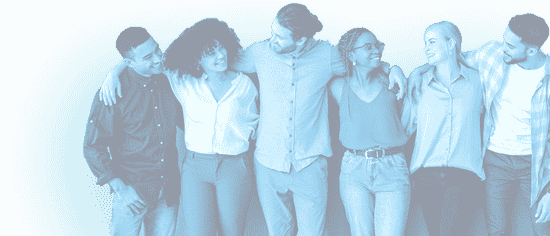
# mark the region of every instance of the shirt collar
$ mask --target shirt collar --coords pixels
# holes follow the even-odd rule
[[[435,67],[433,67],[425,73],[423,77],[423,84],[427,84],[426,85],[435,80]],[[468,77],[468,68],[465,66],[459,63],[460,70],[459,75],[458,77],[454,79],[451,83],[453,83],[458,80],[462,78],[467,80],[468,81],[469,81]]]
[[[149,81],[155,77],[156,77],[155,75],[151,75],[151,77],[146,77],[137,73],[133,68],[129,67],[128,68],[128,73],[130,77],[131,80],[136,82],[140,84],[146,85]]]

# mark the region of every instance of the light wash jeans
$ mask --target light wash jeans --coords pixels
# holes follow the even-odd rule
[[[324,235],[328,186],[327,177],[327,162],[326,157],[321,156],[308,166],[297,173],[292,166],[290,173],[280,172],[266,167],[261,164],[255,159],[255,167],[257,182],[257,186],[260,203],[265,217],[268,230],[270,236],[287,236],[296,235],[296,229],[298,236],[319,236]]]
[[[110,229],[111,235],[116,236],[136,236],[140,235],[151,236],[172,236],[174,233],[176,222],[177,209],[178,205],[176,203],[170,207],[167,206],[162,189],[159,194],[158,202],[151,208],[147,208],[141,211],[141,214],[133,216],[131,211],[128,207],[124,207],[122,199],[115,195],[113,198],[113,205]]]
[[[381,236],[385,235],[392,236],[403,236],[408,215],[411,191],[409,177],[409,171],[403,153],[377,158],[371,158],[367,159],[364,155],[358,156],[346,150],[342,161],[340,177],[340,195],[345,208],[346,217],[350,225],[351,234],[354,236],[371,235]]]

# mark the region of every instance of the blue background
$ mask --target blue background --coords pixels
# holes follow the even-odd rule
[[[197,1],[191,4],[184,1],[111,1],[100,0],[81,3],[63,1],[4,3],[0,11],[2,56],[3,87],[0,97],[3,101],[2,124],[4,124],[2,150],[7,150],[0,173],[3,187],[2,202],[8,213],[1,216],[2,232],[12,235],[107,235],[111,201],[107,188],[94,185],[95,180],[82,155],[82,147],[85,125],[93,97],[107,73],[121,58],[115,47],[116,36],[124,29],[131,26],[144,26],[164,50],[186,28],[205,17],[216,17],[227,22],[236,32],[244,47],[270,37],[270,25],[278,10],[290,1]],[[461,1],[441,3],[437,1],[360,1],[339,0],[328,4],[315,1],[301,1],[324,23],[324,29],[314,37],[336,44],[343,33],[354,27],[367,27],[387,46],[382,59],[393,65],[399,65],[407,75],[416,67],[427,62],[423,53],[423,32],[430,24],[444,20],[454,22],[461,31],[463,38],[462,50],[466,51],[476,49],[489,40],[502,40],[502,35],[510,18],[515,15],[531,12],[550,21],[550,13],[541,1],[519,1],[509,4],[498,1]],[[416,234],[422,234],[422,221],[410,223]],[[337,228],[346,219],[330,219],[329,225]],[[253,234],[264,232],[263,226],[252,223],[248,227],[256,227],[259,231],[247,231]],[[484,223],[480,221],[477,233],[482,234]],[[541,49],[550,53],[548,42]],[[258,212],[252,213],[250,222],[261,222],[253,219]],[[329,231],[339,236],[339,231]]]

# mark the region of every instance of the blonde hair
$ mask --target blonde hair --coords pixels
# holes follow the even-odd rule
[[[435,29],[439,29],[441,34],[446,40],[453,39],[455,42],[455,46],[457,57],[461,53],[461,49],[462,37],[460,32],[457,26],[452,23],[448,21],[440,21],[442,22],[435,23],[429,26],[426,30],[424,34],[425,34],[429,31]]]

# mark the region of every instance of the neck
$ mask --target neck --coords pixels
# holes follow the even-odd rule
[[[226,71],[205,71],[208,77],[208,80],[213,81],[225,81],[227,77],[229,70],[224,70]]]
[[[528,56],[526,60],[522,62],[518,63],[518,65],[524,69],[529,70],[533,70],[538,69],[544,65],[546,61],[546,57],[544,53],[543,54],[540,50],[533,56]]]
[[[290,54],[288,55],[295,56],[301,52],[304,48],[309,40],[308,38],[302,45],[297,46],[295,50],[291,52],[287,53]]]
[[[366,81],[370,79],[370,78],[367,77],[368,75],[374,68],[368,67],[358,66],[354,66],[353,72],[356,77],[361,81]]]
[[[440,63],[435,66],[435,73],[436,79],[440,80],[441,82],[445,82],[445,84],[449,84],[460,75],[460,67],[457,60],[447,60],[445,61]]]

